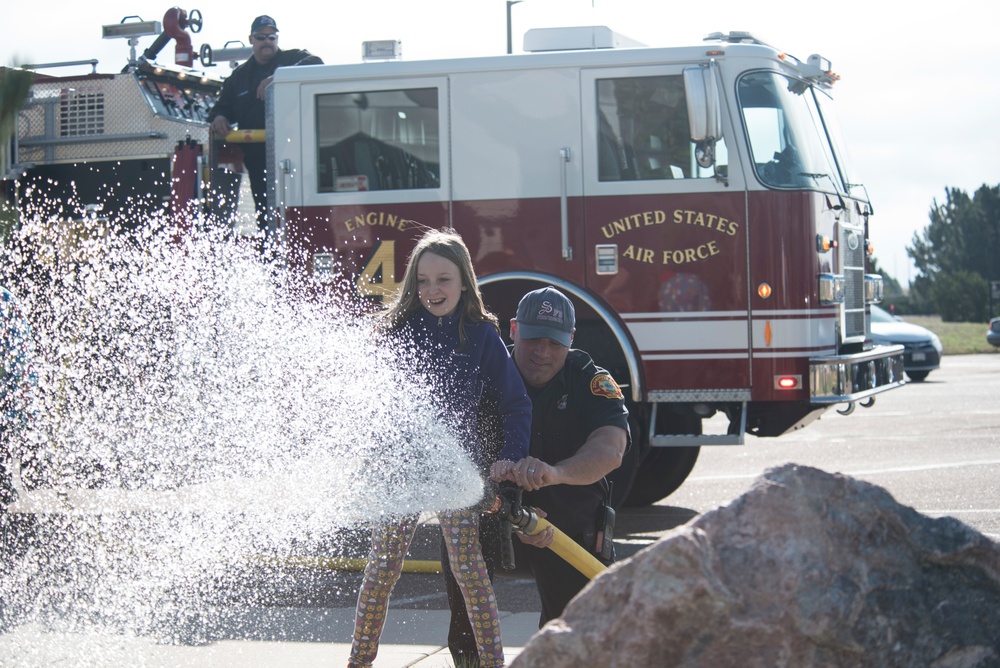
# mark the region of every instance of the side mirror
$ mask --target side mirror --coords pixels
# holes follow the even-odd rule
[[[715,144],[721,137],[721,115],[715,65],[684,68],[683,73],[688,112],[691,140],[696,145],[695,156],[699,165],[704,168],[712,167],[715,160]]]

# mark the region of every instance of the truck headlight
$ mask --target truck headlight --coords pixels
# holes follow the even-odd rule
[[[819,274],[819,297],[821,305],[832,305],[844,303],[845,298],[845,279],[843,275],[837,274]]]
[[[884,294],[884,284],[883,277],[878,274],[865,274],[865,300],[868,304],[882,302]]]

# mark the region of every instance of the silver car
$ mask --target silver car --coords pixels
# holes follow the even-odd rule
[[[879,344],[902,344],[904,348],[904,372],[913,381],[923,381],[931,371],[939,368],[943,349],[939,337],[926,328],[906,322],[875,305],[871,305],[871,313],[872,317],[871,330],[872,339]]]
[[[1000,317],[995,317],[990,320],[989,327],[986,334],[986,339],[988,343],[994,346],[1000,346]]]

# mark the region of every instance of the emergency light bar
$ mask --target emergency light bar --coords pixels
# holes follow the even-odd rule
[[[379,40],[375,41],[364,41],[362,44],[362,57],[364,61],[375,60],[392,60],[401,58],[401,41],[397,40]]]
[[[102,33],[103,39],[126,38],[131,38],[154,35],[159,35],[162,31],[162,24],[158,21],[141,21],[125,23],[123,19],[123,22],[118,24],[110,24],[102,26]]]

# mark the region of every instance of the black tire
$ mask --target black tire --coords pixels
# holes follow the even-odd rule
[[[915,382],[920,382],[924,381],[930,372],[928,371],[905,371],[906,375],[911,380]]]
[[[651,505],[667,497],[678,489],[691,472],[698,458],[700,447],[653,447],[638,468],[630,491],[625,502],[625,507],[642,507]]]

